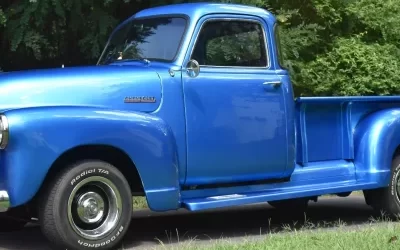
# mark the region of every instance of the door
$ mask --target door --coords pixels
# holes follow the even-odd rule
[[[199,75],[185,72],[182,77],[186,111],[187,145],[187,168],[186,185],[217,184],[281,178],[287,166],[287,142],[284,92],[278,76],[270,69],[271,61],[267,48],[266,33],[263,21],[250,17],[246,19],[242,17],[239,19],[209,18],[200,24],[199,33],[189,58],[194,60],[192,66],[199,66],[200,70]]]

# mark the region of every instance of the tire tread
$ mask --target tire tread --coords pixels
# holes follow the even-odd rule
[[[56,194],[59,187],[69,172],[71,170],[80,164],[82,162],[78,162],[80,163],[71,164],[56,175],[54,180],[47,185],[46,190],[43,194],[41,198],[42,198],[39,206],[39,219],[41,222],[41,227],[43,234],[47,236],[48,239],[53,245],[58,247],[60,242],[64,242],[58,230],[57,226],[52,218],[54,218],[54,201],[56,198]]]

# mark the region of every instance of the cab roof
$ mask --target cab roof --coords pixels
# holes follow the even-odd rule
[[[143,18],[152,16],[163,15],[171,15],[182,14],[187,16],[191,19],[198,19],[205,15],[212,14],[233,14],[250,15],[254,15],[269,19],[271,18],[274,19],[273,15],[268,11],[258,7],[251,6],[238,4],[222,3],[185,3],[181,4],[175,4],[156,7],[146,9],[139,12],[131,18]]]

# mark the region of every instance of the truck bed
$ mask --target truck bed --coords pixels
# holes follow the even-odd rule
[[[301,165],[306,165],[310,162],[341,160],[354,160],[354,136],[353,132],[359,123],[364,117],[373,112],[389,108],[400,108],[400,97],[394,96],[367,96],[365,97],[312,97],[298,98],[296,101],[296,140],[297,149],[296,162]]]

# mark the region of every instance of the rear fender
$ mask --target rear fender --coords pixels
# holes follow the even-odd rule
[[[12,206],[17,206],[25,203],[32,199],[42,184],[50,168],[59,156],[70,149],[83,145],[104,145],[116,147],[126,153],[134,163],[141,178],[142,182],[150,208],[156,211],[175,209],[179,207],[180,198],[178,178],[178,168],[176,146],[173,135],[168,126],[162,119],[151,115],[137,112],[126,112],[87,107],[43,107],[11,110],[5,113],[9,121],[10,141],[4,153],[3,164],[5,182]]]
[[[400,109],[387,109],[375,112],[369,115],[360,122],[355,129],[354,137],[355,143],[355,155],[356,177],[358,181],[369,181],[376,182],[378,187],[388,186],[390,181],[391,167],[393,157],[396,150],[400,144]]]

